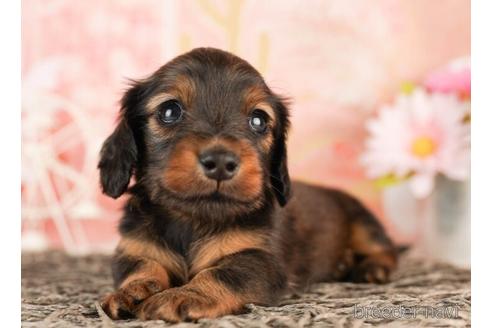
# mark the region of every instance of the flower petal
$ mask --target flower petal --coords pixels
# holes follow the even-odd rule
[[[410,188],[416,198],[422,199],[428,197],[431,193],[434,187],[434,182],[435,174],[427,173],[421,174],[416,174],[411,178],[409,182],[410,184]]]

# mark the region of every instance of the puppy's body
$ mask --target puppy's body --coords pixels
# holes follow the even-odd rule
[[[268,88],[259,74],[246,62],[228,53],[213,49],[197,49],[168,63],[146,80],[136,83],[123,98],[121,123],[104,144],[99,165],[103,190],[114,198],[124,193],[132,174],[137,178],[120,225],[122,238],[114,256],[113,271],[116,292],[107,296],[103,302],[103,309],[113,318],[138,317],[142,319],[191,320],[240,312],[246,303],[273,304],[289,287],[300,288],[312,282],[339,280],[385,282],[396,263],[396,254],[393,246],[376,220],[357,200],[339,191],[290,182],[287,166],[285,141],[288,124],[288,111],[283,101]]]
[[[277,235],[276,244],[279,248],[280,257],[287,273],[289,283],[295,287],[302,287],[314,282],[345,280],[360,282],[387,282],[389,271],[393,269],[396,264],[396,254],[392,242],[386,235],[383,228],[368,210],[354,198],[338,190],[330,189],[294,182],[292,198],[286,206],[277,210],[275,214],[275,230]]]

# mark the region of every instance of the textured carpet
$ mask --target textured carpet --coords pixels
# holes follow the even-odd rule
[[[451,326],[455,327],[470,326],[471,307],[470,276],[469,270],[459,269],[448,265],[404,257],[390,284],[382,285],[342,283],[318,284],[313,286],[303,294],[286,297],[278,307],[269,307],[249,306],[250,312],[242,315],[224,317],[214,320],[201,320],[197,323],[181,323],[177,327],[364,327],[376,325],[396,327],[425,326],[444,327]],[[162,327],[168,325],[162,321],[143,322],[135,320],[113,322],[101,312],[96,303],[100,296],[112,290],[108,261],[108,256],[96,255],[84,257],[71,257],[59,252],[36,254],[24,254],[22,258],[22,327]]]

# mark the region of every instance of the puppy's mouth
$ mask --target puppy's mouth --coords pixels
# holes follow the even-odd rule
[[[245,201],[238,199],[234,197],[221,192],[218,190],[214,191],[214,192],[201,196],[191,197],[197,200],[199,200],[206,201],[214,203],[236,203],[247,204],[251,202],[249,201]]]
[[[175,198],[185,201],[194,203],[199,202],[206,202],[218,204],[232,204],[232,203],[245,205],[250,204],[259,198],[259,196],[252,199],[241,199],[229,191],[224,188],[225,183],[219,181],[214,183],[216,188],[211,188],[206,191],[202,190],[193,192],[192,188],[190,188],[189,193],[177,193],[171,190],[167,189],[170,194]]]

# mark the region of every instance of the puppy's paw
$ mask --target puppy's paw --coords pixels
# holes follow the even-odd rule
[[[225,307],[215,300],[192,289],[182,288],[172,288],[157,294],[145,300],[139,307],[137,313],[137,317],[142,320],[164,320],[170,322],[193,321],[203,318],[213,318],[234,312],[226,307]]]
[[[120,319],[127,319],[135,317],[135,310],[136,306],[149,297],[163,290],[162,284],[155,280],[137,280],[130,283],[126,286],[104,297],[101,302],[101,307],[109,317],[115,320]]]
[[[354,267],[352,274],[352,281],[356,282],[365,283],[363,282],[372,283],[379,283],[377,284],[387,283],[389,280],[391,268],[385,264],[374,261],[370,258],[368,258],[360,263]]]

